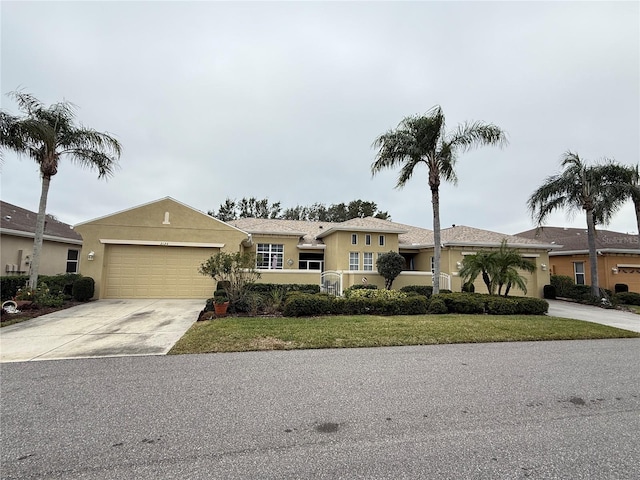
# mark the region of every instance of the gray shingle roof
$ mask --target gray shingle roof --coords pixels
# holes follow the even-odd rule
[[[558,246],[556,253],[572,251],[588,251],[588,240],[586,228],[578,228],[550,227],[546,226],[538,229],[533,229],[516,234],[520,236],[554,244]],[[606,230],[596,230],[596,249],[601,250],[633,250],[637,251],[640,247],[637,235],[633,235]]]
[[[0,215],[1,213],[0,228],[3,230],[10,230],[27,233],[33,235],[35,231],[37,213],[25,209],[0,200]],[[68,224],[59,221],[48,215],[45,222],[45,236],[54,237],[76,241],[82,241],[82,237]]]
[[[333,231],[364,231],[376,233],[398,233],[400,248],[417,248],[432,247],[434,243],[432,231],[424,228],[379,219],[371,217],[352,219],[341,223],[327,222],[249,218],[244,218],[227,222],[236,227],[251,234],[268,234],[297,236],[301,238],[299,243],[315,245],[322,244],[322,238]],[[499,233],[465,226],[455,226],[441,230],[442,240],[444,244],[476,246],[484,246],[499,245],[505,237],[510,246],[520,246],[534,248],[551,248],[548,242]]]

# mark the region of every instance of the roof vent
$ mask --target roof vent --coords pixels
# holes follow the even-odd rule
[[[11,220],[12,216],[11,218],[11,215],[6,215],[5,218],[7,220]]]

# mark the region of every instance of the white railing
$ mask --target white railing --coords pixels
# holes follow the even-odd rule
[[[440,272],[439,281],[439,287],[440,289],[444,289],[451,290],[451,277],[448,273]]]
[[[321,273],[321,292],[336,296],[342,296],[342,273],[335,271],[326,271]]]

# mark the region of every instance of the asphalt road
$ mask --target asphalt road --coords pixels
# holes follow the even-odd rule
[[[8,479],[433,479],[633,479],[640,471],[640,339],[455,345],[174,356],[127,357],[12,363],[1,365],[1,477]]]

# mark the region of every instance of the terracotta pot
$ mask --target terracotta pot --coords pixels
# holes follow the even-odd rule
[[[214,309],[216,316],[224,316],[226,315],[229,304],[229,302],[226,302],[222,303],[214,303]]]

